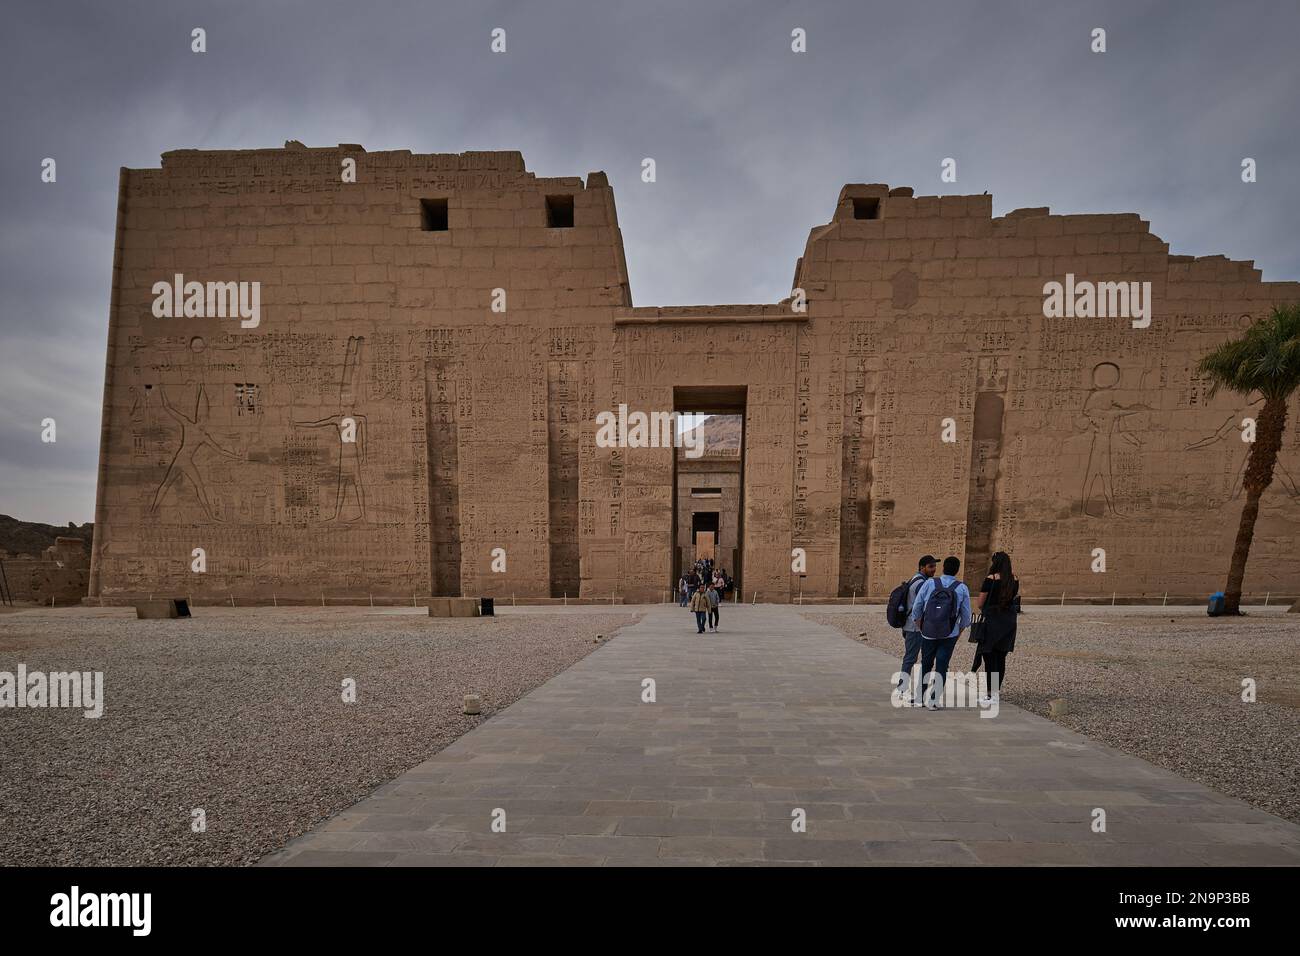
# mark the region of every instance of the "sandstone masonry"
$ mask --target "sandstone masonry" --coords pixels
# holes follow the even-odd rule
[[[745,599],[887,594],[925,552],[962,555],[973,574],[994,549],[1009,550],[1037,595],[1196,597],[1222,586],[1241,503],[1242,421],[1253,407],[1230,393],[1210,399],[1194,368],[1200,356],[1282,302],[1300,301],[1300,282],[1264,283],[1252,263],[1174,255],[1137,215],[1052,215],[1043,207],[992,218],[991,196],[913,197],[911,189],[857,184],[843,187],[830,222],[812,230],[792,278],[809,303],[633,308],[613,192],[604,174],[546,180],[527,172],[519,152],[419,154],[293,146],[282,150],[166,152],[160,169],[122,170],[90,595],[107,601],[167,593],[238,602],[440,595],[665,599],[684,545],[673,501],[680,482],[672,448],[599,448],[595,415],[613,409],[744,412],[745,432],[739,479],[713,478],[737,504],[736,569]],[[1277,480],[1264,498],[1246,583],[1248,592],[1300,593],[1300,406],[1294,402]],[[1126,318],[1045,318],[1042,289],[1069,274],[1093,282],[1150,282],[1151,325],[1138,329]],[[252,328],[229,317],[153,315],[156,283],[259,283],[261,320]],[[806,578],[791,572],[792,549],[807,552]],[[356,183],[340,179],[344,159],[356,160]],[[1107,573],[1092,572],[1095,548],[1105,549]],[[952,419],[956,441],[942,442],[943,419]],[[204,551],[206,570],[192,571],[196,547]]]

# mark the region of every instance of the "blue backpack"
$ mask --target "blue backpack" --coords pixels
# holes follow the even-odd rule
[[[904,627],[909,616],[909,600],[911,587],[919,576],[924,580],[924,576],[918,573],[895,588],[891,593],[888,600],[886,611],[889,626],[896,629]]]
[[[955,579],[951,585],[939,587],[937,582],[925,606],[921,627],[922,636],[929,639],[947,639],[956,627],[959,617],[959,604],[956,592],[961,582]]]

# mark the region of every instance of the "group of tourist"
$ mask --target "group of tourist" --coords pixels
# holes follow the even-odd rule
[[[944,559],[942,573],[936,576],[938,560],[928,553],[919,559],[917,572],[906,585],[905,599],[899,592],[897,612],[902,623],[904,648],[898,692],[903,704],[938,709],[943,706],[943,686],[954,649],[963,632],[974,625],[969,641],[976,644],[972,673],[984,668],[987,686],[979,698],[982,706],[996,702],[1005,679],[1006,656],[1014,649],[1019,603],[1019,582],[1013,572],[1010,556],[1001,550],[992,555],[988,571],[973,602],[969,587],[957,578],[962,562],[953,555]],[[922,679],[916,693],[911,692],[912,670],[920,657]],[[980,614],[973,622],[973,613]]]
[[[956,645],[966,629],[971,629],[970,641],[976,645],[971,671],[977,674],[982,666],[986,675],[980,703],[987,706],[997,701],[1005,676],[1007,655],[1014,649],[1019,609],[1019,585],[1008,554],[1000,550],[991,556],[990,565],[976,597],[957,576],[962,564],[956,556],[945,557],[940,574],[938,559],[928,553],[919,559],[916,573],[890,595],[889,617],[892,624],[903,629],[904,652],[897,692],[904,705],[940,709],[943,705],[943,688]],[[724,569],[715,568],[712,559],[701,559],[678,579],[679,604],[694,613],[699,634],[718,630],[720,606],[735,585]],[[922,680],[915,693],[912,689],[912,671],[920,660]]]
[[[706,627],[715,633],[718,629],[720,604],[734,587],[734,582],[724,569],[716,568],[711,558],[696,560],[694,567],[679,577],[678,590],[680,606],[687,607],[695,614],[698,633],[706,633]]]

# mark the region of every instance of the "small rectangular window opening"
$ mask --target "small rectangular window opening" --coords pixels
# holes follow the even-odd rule
[[[692,498],[720,498],[722,495],[722,488],[696,488],[692,487],[690,493]]]
[[[878,197],[857,197],[853,198],[854,219],[880,219],[880,201]]]
[[[547,226],[551,228],[574,228],[574,198],[572,194],[546,195]]]
[[[421,225],[423,231],[445,231],[449,230],[448,219],[448,201],[445,197],[436,199],[420,199],[421,213]]]

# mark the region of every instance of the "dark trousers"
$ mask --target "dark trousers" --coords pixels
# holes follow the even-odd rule
[[[708,622],[710,626],[716,629],[719,621],[719,607],[714,605],[709,612],[708,617]]]
[[[930,690],[926,680],[933,671],[937,676],[933,682],[933,700],[942,701],[943,683],[946,679],[949,663],[958,638],[952,637],[940,640],[922,639],[921,663],[922,681],[921,688],[926,700],[930,699]]]
[[[999,691],[1005,680],[1005,671],[1007,656],[1007,651],[1003,648],[996,648],[982,652],[977,651],[975,661],[972,669],[977,671],[982,661],[986,674],[986,680],[989,694]],[[994,679],[991,675],[997,675],[995,686]]]
[[[900,669],[904,676],[900,679],[899,687],[905,690],[911,685],[912,671],[921,653],[921,646],[924,640],[920,632],[916,632],[904,630],[903,635],[905,646],[904,654]]]
[[[695,614],[699,634],[705,632],[706,621],[708,617],[708,613],[703,611],[696,611]]]

